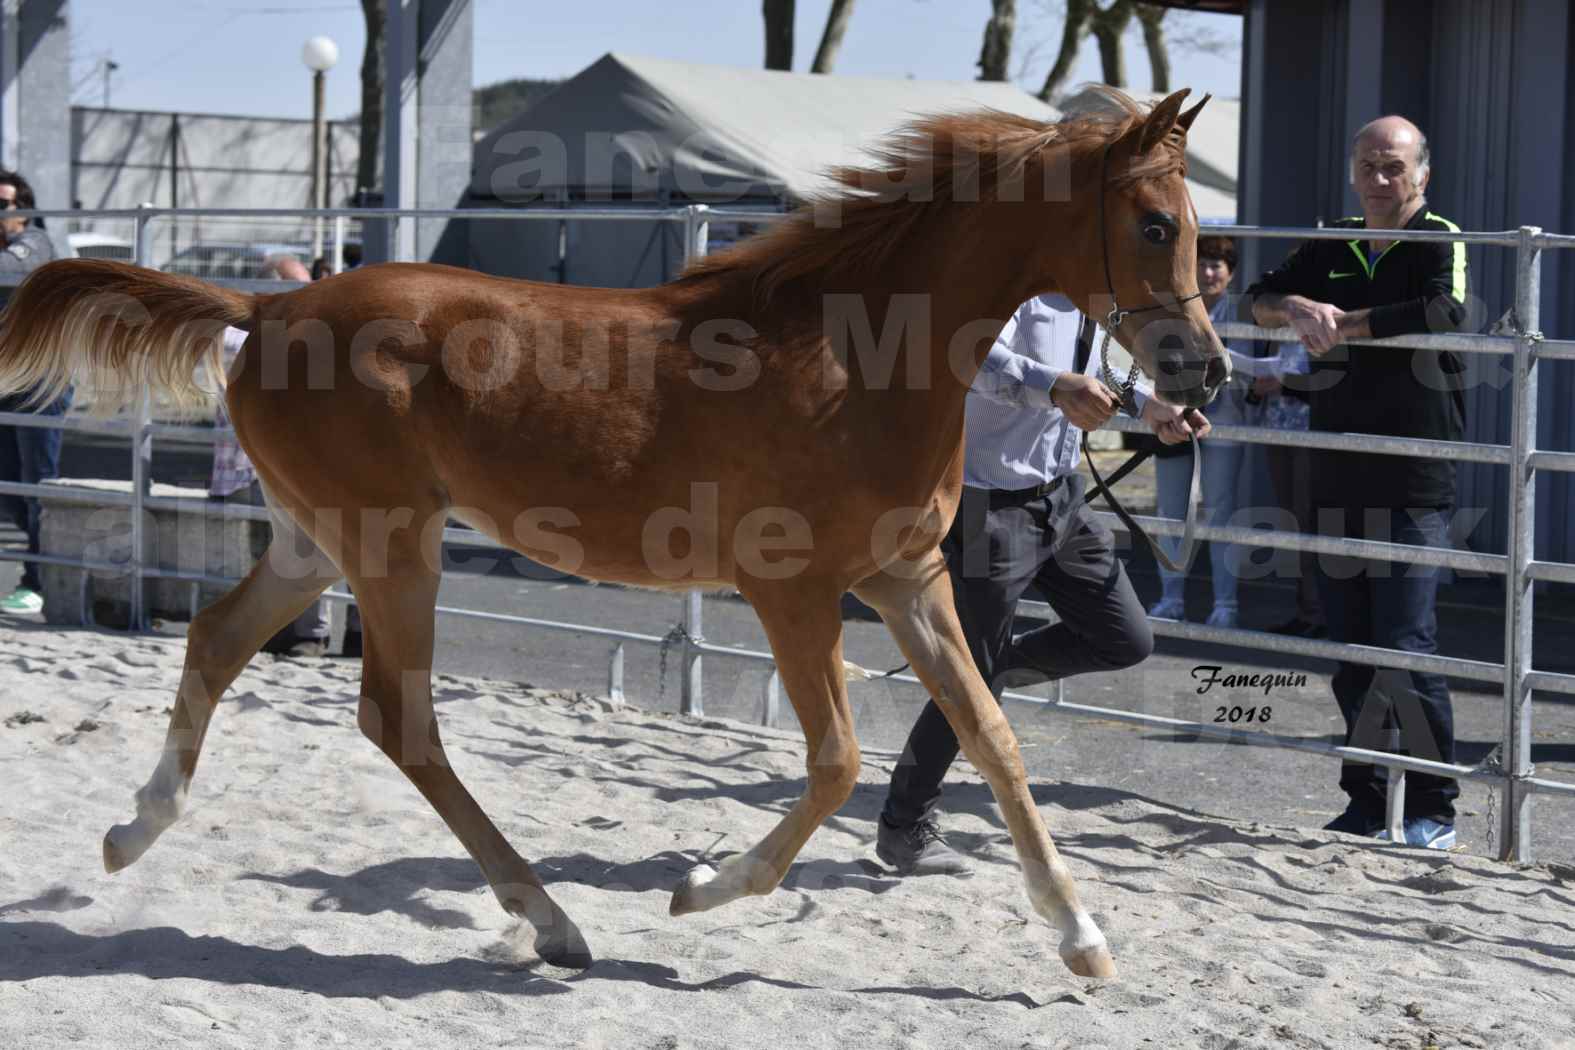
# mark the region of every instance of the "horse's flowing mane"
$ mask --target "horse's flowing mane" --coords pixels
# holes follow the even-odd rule
[[[999,199],[1002,186],[1022,191],[1025,168],[1054,147],[1065,150],[1063,164],[1114,143],[1147,117],[1148,109],[1114,88],[1098,84],[1081,92],[1079,112],[1060,121],[1047,123],[998,110],[936,115],[913,121],[870,150],[874,164],[830,171],[835,189],[808,202],[764,232],[730,248],[696,261],[685,270],[682,280],[724,275],[752,274],[755,295],[764,303],[783,285],[816,273],[826,278],[879,265],[925,219],[955,202],[984,203]],[[1186,171],[1179,135],[1172,134],[1165,145],[1109,172],[1110,184],[1117,187]]]

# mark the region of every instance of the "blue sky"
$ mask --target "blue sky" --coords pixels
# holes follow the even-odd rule
[[[353,114],[359,107],[359,70],[365,29],[358,2],[287,0],[72,0],[74,102],[102,104],[102,78],[94,69],[106,55],[120,66],[111,79],[110,104],[121,108],[302,117],[310,116],[309,78],[300,58],[301,45],[311,35],[328,35],[340,46],[340,62],[329,75],[327,108],[331,118]],[[610,50],[668,59],[759,67],[764,53],[760,0],[578,0],[475,0],[475,78],[478,85],[518,76],[568,77]],[[859,0],[844,41],[836,72],[877,76],[973,79],[989,0]],[[1036,89],[1054,58],[1061,23],[1055,0],[1020,0],[1012,69],[1020,84]],[[1173,51],[1173,83],[1226,96],[1239,95],[1239,48],[1223,57]],[[795,69],[806,70],[817,46],[830,0],[797,0]],[[1202,29],[1240,45],[1240,18],[1173,12],[1166,21]],[[1128,41],[1129,76],[1134,90],[1148,89],[1148,64],[1135,30]],[[1087,43],[1073,80],[1098,79],[1097,49]]]

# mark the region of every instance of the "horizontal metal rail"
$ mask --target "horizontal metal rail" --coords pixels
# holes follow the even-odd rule
[[[1253,239],[1277,239],[1351,241],[1353,232],[1365,232],[1349,228],[1327,227],[1314,228],[1241,226],[1221,224],[1209,224],[1206,228],[1207,235]],[[1385,238],[1394,241],[1432,243],[1461,243],[1515,248],[1521,244],[1520,231],[1484,232],[1397,229],[1384,231]]]
[[[1382,348],[1421,349],[1485,354],[1512,355],[1518,342],[1515,337],[1501,335],[1457,333],[1419,333],[1375,339],[1342,339],[1341,345]],[[1302,336],[1291,327],[1270,328],[1238,321],[1217,322],[1213,327],[1219,335],[1226,338],[1299,342]]]
[[[1290,430],[1232,424],[1222,424],[1213,428],[1210,439],[1237,440],[1249,443],[1459,461],[1507,464],[1510,460],[1509,446],[1417,438],[1409,438],[1327,431]],[[1142,435],[1152,434],[1149,426],[1140,420],[1117,414],[1108,421],[1103,429]]]
[[[1568,563],[1537,561],[1533,560],[1528,564],[1527,577],[1536,580],[1569,584],[1575,584],[1575,566]]]
[[[1575,360],[1575,340],[1545,340],[1537,343],[1536,355],[1539,359],[1550,360]]]
[[[667,637],[580,624],[562,622],[508,614],[492,613],[440,605],[435,607],[435,612],[444,615],[490,622],[515,624],[559,632],[628,641],[657,646],[674,644]],[[353,604],[355,600],[353,593],[330,589],[323,593],[323,598],[343,603]]]

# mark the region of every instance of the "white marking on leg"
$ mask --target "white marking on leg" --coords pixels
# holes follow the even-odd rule
[[[1039,865],[1024,863],[1023,868],[1029,898],[1036,912],[1055,926],[1061,935],[1059,952],[1064,959],[1107,947],[1106,939],[1088,913],[1080,905],[1064,903],[1052,887],[1052,876],[1048,870]],[[1071,881],[1068,873],[1065,880]]]
[[[184,811],[190,788],[190,777],[181,772],[181,749],[167,744],[151,780],[135,795],[137,816],[130,824],[115,825],[106,836],[104,847],[106,867],[113,871],[126,866],[138,859],[162,833],[176,822]]]

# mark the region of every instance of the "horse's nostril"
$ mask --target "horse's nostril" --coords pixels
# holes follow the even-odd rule
[[[1227,365],[1224,357],[1216,357],[1209,360],[1205,369],[1205,385],[1209,387],[1216,387],[1227,378]]]
[[[1159,357],[1157,363],[1157,368],[1162,375],[1173,378],[1180,376],[1186,368],[1181,356],[1172,354]]]

